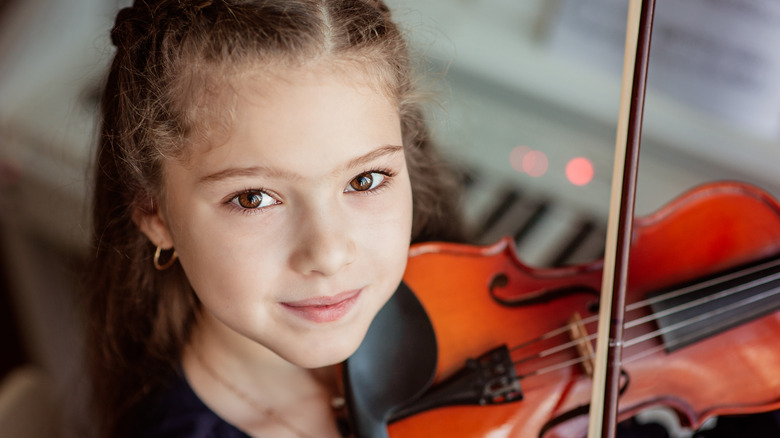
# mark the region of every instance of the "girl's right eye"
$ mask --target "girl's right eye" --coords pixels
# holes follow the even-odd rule
[[[258,209],[279,203],[275,199],[262,191],[250,190],[237,195],[230,200],[230,203],[244,209]]]

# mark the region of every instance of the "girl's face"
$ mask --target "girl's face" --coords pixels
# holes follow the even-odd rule
[[[142,228],[155,244],[175,247],[184,270],[204,308],[200,330],[211,330],[239,352],[251,352],[265,347],[290,362],[305,367],[319,367],[344,360],[359,346],[372,319],[396,289],[405,268],[411,232],[412,194],[403,151],[399,116],[395,104],[357,75],[338,70],[309,68],[288,72],[282,80],[263,82],[244,77],[235,88],[239,93],[226,142],[210,148],[196,146],[187,161],[167,160],[165,167],[165,197],[160,213],[143,222]]]

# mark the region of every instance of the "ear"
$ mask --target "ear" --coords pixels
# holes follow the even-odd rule
[[[175,246],[167,224],[159,208],[154,208],[150,210],[137,207],[133,210],[132,220],[154,245],[162,248],[160,249],[169,249]]]

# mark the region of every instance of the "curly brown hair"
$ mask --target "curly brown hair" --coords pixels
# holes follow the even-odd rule
[[[459,221],[455,211],[454,186],[432,147],[415,90],[406,43],[382,0],[278,0],[234,1],[136,0],[134,6],[120,10],[110,36],[117,50],[109,72],[102,101],[102,119],[95,170],[92,255],[87,284],[88,346],[95,405],[102,420],[101,436],[120,436],[134,407],[176,369],[199,305],[179,264],[165,271],[155,271],[151,258],[155,248],[133,222],[134,211],[155,212],[163,183],[162,166],[165,159],[187,156],[187,144],[212,131],[219,120],[208,103],[215,86],[247,66],[271,70],[299,65],[315,58],[350,62],[363,67],[398,105],[413,194],[413,240],[459,240]]]

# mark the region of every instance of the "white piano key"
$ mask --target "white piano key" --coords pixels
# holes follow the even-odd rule
[[[579,216],[577,211],[559,204],[552,204],[550,208],[534,227],[533,231],[518,243],[518,254],[521,260],[527,265],[540,267],[549,265],[555,257],[557,251],[561,249],[576,230]]]

